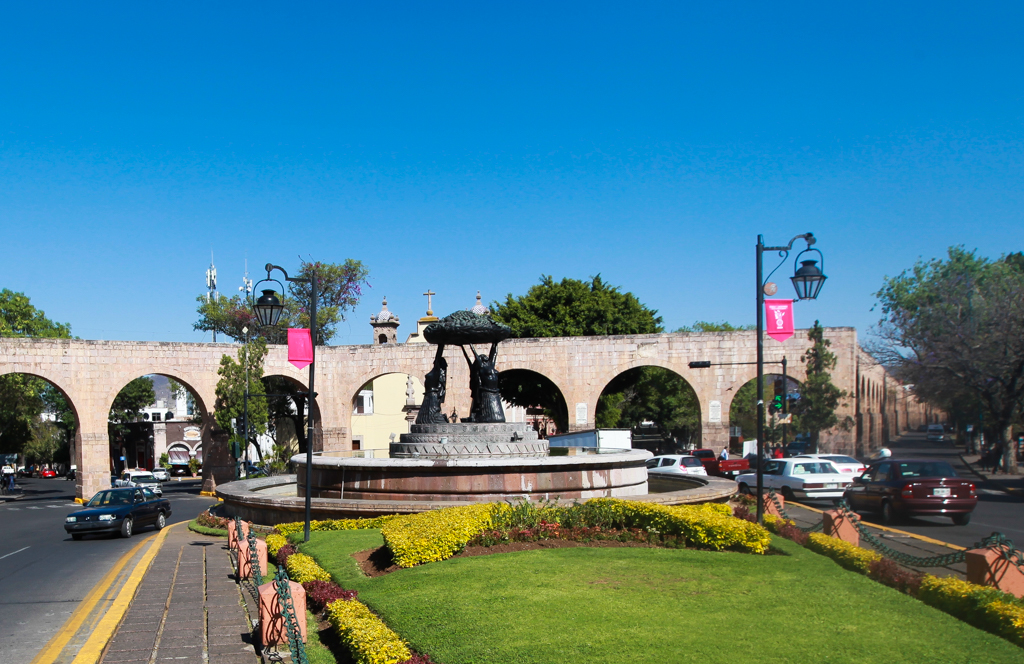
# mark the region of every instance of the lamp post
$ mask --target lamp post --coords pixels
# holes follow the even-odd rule
[[[757,285],[756,289],[757,355],[757,399],[756,404],[758,468],[756,473],[757,483],[756,491],[757,495],[756,517],[758,523],[763,523],[763,465],[761,461],[764,456],[764,351],[763,347],[764,325],[764,300],[766,281],[763,275],[763,254],[767,251],[778,251],[782,259],[777,267],[769,273],[768,279],[788,257],[794,243],[799,239],[805,240],[808,248],[798,254],[794,262],[794,275],[791,279],[799,300],[812,300],[816,298],[827,277],[817,265],[817,260],[801,260],[801,267],[796,268],[796,263],[806,252],[817,252],[822,263],[823,259],[820,250],[812,249],[816,240],[811,232],[793,237],[787,245],[775,247],[765,246],[762,234],[758,235],[756,247],[756,273]]]
[[[308,415],[306,419],[307,432],[306,439],[306,476],[304,541],[310,541],[312,454],[314,435],[314,399],[316,395],[314,386],[315,370],[315,352],[317,337],[317,274],[315,268],[311,267],[310,278],[289,277],[287,272],[279,266],[268,263],[265,267],[267,274],[265,281],[277,281],[271,279],[272,270],[278,270],[284,275],[285,281],[293,283],[309,283],[311,287],[309,316],[312,353],[309,369],[308,402],[307,400]],[[262,290],[262,295],[252,306],[261,326],[277,326],[284,308],[274,289]],[[282,284],[282,295],[284,289]]]

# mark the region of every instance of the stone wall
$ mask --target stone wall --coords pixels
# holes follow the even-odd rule
[[[202,421],[203,453],[214,462],[204,468],[205,489],[232,478],[227,460],[214,450],[214,423],[212,412],[221,355],[237,355],[237,344],[101,341],[0,338],[0,374],[25,373],[48,380],[65,394],[79,421],[75,450],[79,481],[78,495],[84,499],[109,484],[109,447],[107,439],[107,415],[115,395],[132,379],[152,373],[172,377],[193,392]],[[548,377],[561,391],[568,406],[570,429],[594,429],[597,400],[607,384],[623,371],[642,366],[659,366],[679,374],[694,388],[702,410],[703,444],[717,450],[728,444],[728,419],[732,397],[743,384],[756,377],[756,333],[735,332],[529,339],[502,342],[498,357],[498,370],[527,369]],[[853,328],[826,328],[825,335],[839,359],[832,380],[851,395],[838,414],[857,423],[849,429],[822,433],[823,448],[847,451],[876,445],[901,430],[938,416],[923,409],[876,366],[869,366]],[[335,346],[317,349],[316,449],[345,451],[351,448],[352,400],[361,387],[376,377],[395,372],[421,377],[431,368],[435,347],[427,343]],[[466,416],[470,409],[468,364],[457,346],[444,351],[449,364],[448,400],[444,410]],[[808,345],[806,330],[799,330],[786,343],[765,340],[766,372],[785,355],[789,359],[790,375],[800,383],[804,377],[801,356]],[[284,376],[301,389],[307,385],[308,370],[299,370],[287,362],[286,346],[270,346],[264,374]],[[689,361],[706,360],[722,366],[690,370]],[[859,393],[861,377],[865,379],[864,395]]]

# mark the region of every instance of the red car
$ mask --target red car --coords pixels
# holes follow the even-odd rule
[[[976,487],[972,481],[959,478],[953,468],[945,461],[930,459],[887,459],[873,464],[845,490],[844,498],[853,511],[871,511],[880,513],[883,522],[891,523],[899,516],[950,516],[955,525],[967,525],[977,504]]]
[[[51,469],[41,469],[39,472],[39,478],[52,478],[56,477],[56,472]]]

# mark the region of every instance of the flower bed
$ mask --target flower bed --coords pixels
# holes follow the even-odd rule
[[[410,567],[423,563],[444,560],[461,551],[474,536],[491,526],[494,508],[493,504],[476,504],[431,511],[397,518],[390,521],[381,528],[385,543],[391,551],[396,564],[402,567]]]
[[[331,603],[326,610],[327,618],[341,641],[351,651],[356,664],[393,664],[410,660],[412,654],[405,642],[363,604],[356,600],[338,599]]]
[[[808,537],[807,548],[832,559],[846,569],[866,574],[871,563],[882,559],[881,555],[876,552],[861,548],[843,540],[820,533],[810,533]]]
[[[318,565],[313,558],[301,553],[295,553],[287,557],[285,564],[290,579],[301,584],[311,581],[317,580],[324,581],[331,581],[330,574]]]
[[[310,522],[310,531],[316,531],[354,530],[359,529],[375,529],[380,528],[385,524],[399,516],[400,515],[388,515],[379,517],[371,518],[324,520],[314,520]],[[273,529],[276,533],[286,537],[291,534],[304,531],[304,522],[290,522],[278,525]]]

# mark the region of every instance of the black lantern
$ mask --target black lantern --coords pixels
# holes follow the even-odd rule
[[[795,270],[795,274],[791,279],[799,300],[815,300],[827,278],[817,264],[818,260],[806,260],[800,261],[800,256],[809,251],[815,251],[821,256],[820,251],[813,249],[808,249],[798,255],[796,261],[800,262],[801,267]]]
[[[274,290],[268,289],[262,291],[262,295],[256,302],[254,306],[255,313],[262,326],[277,326],[284,308]]]

